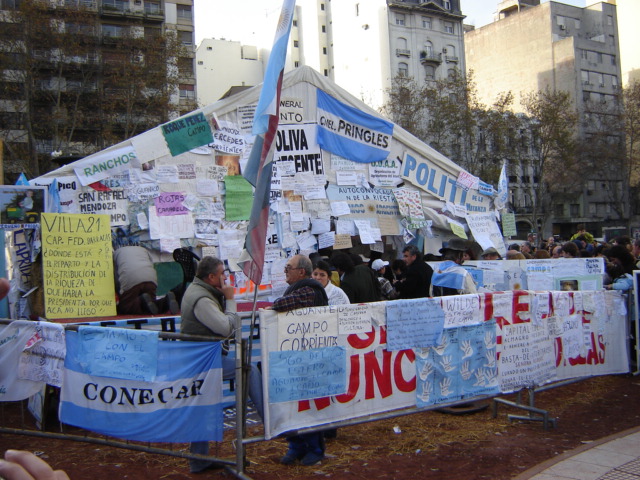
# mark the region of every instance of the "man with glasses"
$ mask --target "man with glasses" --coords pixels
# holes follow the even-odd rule
[[[282,297],[278,298],[273,304],[272,309],[279,312],[283,312],[305,307],[320,306],[328,306],[328,301],[325,289],[318,281],[310,278],[313,270],[312,262],[308,257],[301,255],[296,255],[289,259],[284,269],[286,282],[289,286]],[[302,465],[309,466],[317,464],[324,458],[324,441],[322,431],[288,437],[288,450],[285,456],[281,458],[280,463],[290,466],[299,460]]]
[[[183,296],[181,307],[181,333],[193,335],[213,336],[231,338],[234,332],[237,319],[237,307],[234,297],[234,287],[225,283],[227,277],[223,261],[215,257],[206,256],[198,264],[195,277]],[[249,373],[248,386],[248,393],[262,419],[264,410],[261,379],[261,375],[256,366],[252,365]],[[223,380],[235,379],[235,359],[227,357],[227,349],[223,348],[223,357],[222,362]],[[192,460],[190,462],[191,473],[202,472],[216,464],[205,460]],[[207,455],[209,450],[208,442],[191,442],[190,452],[196,454]]]

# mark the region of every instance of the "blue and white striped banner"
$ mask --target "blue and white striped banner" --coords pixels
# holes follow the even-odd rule
[[[94,376],[86,373],[87,357],[80,345],[81,339],[77,332],[67,332],[67,352],[61,392],[59,417],[62,422],[106,435],[129,440],[155,442],[168,442],[221,441],[223,432],[221,346],[215,342],[158,342],[157,370],[155,381],[149,382]]]
[[[361,163],[370,163],[385,160],[390,152],[391,140],[393,133],[393,123],[368,114],[339,101],[319,89],[317,89],[317,102],[318,142],[321,148],[340,156]]]

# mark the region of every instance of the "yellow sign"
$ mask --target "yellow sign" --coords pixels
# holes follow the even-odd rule
[[[46,319],[71,318],[80,318],[116,315],[116,309],[110,223],[110,215],[65,214],[43,213],[41,221],[44,287],[45,291]]]

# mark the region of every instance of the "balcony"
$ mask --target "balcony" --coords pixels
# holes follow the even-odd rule
[[[406,49],[396,49],[396,56],[399,57],[410,57],[411,55],[410,50]]]
[[[442,53],[435,53],[424,51],[420,51],[420,61],[422,65],[428,65],[439,66],[442,62]]]
[[[445,61],[448,63],[456,63],[456,65],[459,61],[459,58],[456,56],[445,55]]]

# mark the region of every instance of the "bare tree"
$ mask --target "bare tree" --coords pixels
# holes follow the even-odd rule
[[[0,119],[0,136],[8,149],[5,164],[10,173],[24,172],[31,178],[49,170],[52,152],[86,155],[128,138],[169,119],[176,107],[172,102],[172,95],[176,95],[179,78],[177,59],[185,56],[185,50],[174,34],[132,18],[128,25],[101,25],[98,11],[84,6],[83,2],[71,2],[61,5],[35,0],[21,0],[14,9],[6,12],[0,38],[0,62],[4,76],[0,80],[0,97],[3,107]]]
[[[543,229],[549,218],[552,196],[565,193],[573,187],[578,185],[582,179],[577,168],[576,145],[576,137],[577,116],[568,91],[552,91],[548,89],[544,91],[532,92],[523,98],[522,105],[531,122],[531,126],[535,144],[534,154],[528,157],[529,164],[524,166],[530,175],[530,188],[532,203],[532,218],[536,234],[539,222]]]

